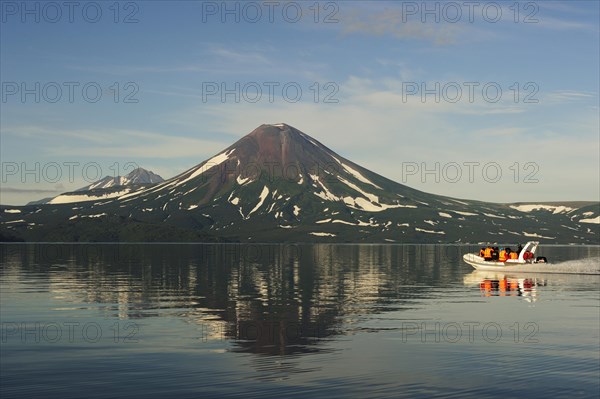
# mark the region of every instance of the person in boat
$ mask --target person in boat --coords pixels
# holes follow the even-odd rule
[[[499,259],[497,259],[501,262],[505,262],[508,258],[508,256],[507,249],[503,248],[501,248],[499,252]]]
[[[518,259],[519,253],[517,252],[511,251],[509,254],[509,259],[514,260]]]
[[[484,252],[484,256],[483,256],[485,261],[491,261],[492,259],[492,254],[493,250],[491,246],[488,245],[485,249]]]
[[[481,257],[485,257],[485,247],[481,247],[480,251],[479,252],[479,256]]]
[[[499,257],[499,248],[497,247],[493,247],[492,250],[492,260],[497,261],[498,261]]]

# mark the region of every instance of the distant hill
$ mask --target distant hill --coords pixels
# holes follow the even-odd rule
[[[89,185],[74,191],[61,194],[55,197],[50,197],[35,201],[30,202],[26,205],[72,203],[86,201],[90,201],[102,199],[113,198],[136,189],[140,189],[164,181],[162,177],[152,172],[142,168],[137,168],[125,176],[117,176],[115,177],[107,176]]]
[[[117,176],[115,177],[107,176],[87,186],[81,188],[75,191],[87,191],[100,188],[110,188],[118,186],[145,185],[159,183],[165,181],[162,177],[152,172],[142,168],[136,168],[125,176]]]

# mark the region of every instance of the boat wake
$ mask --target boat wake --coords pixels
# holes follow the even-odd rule
[[[549,272],[551,271],[559,273],[572,274],[587,274],[600,275],[600,256],[595,258],[589,258],[574,260],[566,261],[554,264],[548,264]]]
[[[557,263],[550,263],[546,264],[542,263],[527,264],[515,266],[511,266],[510,271],[513,272],[523,272],[546,273],[572,274],[595,275],[600,275],[600,258],[590,258],[565,261]]]

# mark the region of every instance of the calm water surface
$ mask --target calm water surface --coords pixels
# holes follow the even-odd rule
[[[181,244],[73,245],[0,245],[0,297],[1,301],[0,398],[25,397],[93,398],[98,397],[390,397],[598,397],[600,393],[600,272],[598,247],[542,247],[542,254],[555,264],[544,271],[564,273],[485,274],[475,272],[460,259],[463,253],[476,248],[461,246],[357,245],[191,245]]]

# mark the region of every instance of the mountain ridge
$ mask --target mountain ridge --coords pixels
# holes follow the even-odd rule
[[[62,193],[57,196],[44,198],[43,199],[29,202],[27,205],[32,205],[66,203],[74,203],[84,201],[90,201],[100,199],[112,198],[126,192],[164,181],[162,177],[150,171],[140,167],[137,167],[125,176],[106,176],[88,185],[71,192]]]
[[[565,205],[561,208],[545,206],[536,207],[521,203],[501,204],[429,194],[390,180],[343,157],[305,133],[287,124],[264,125],[260,126],[214,156],[171,178],[149,186],[116,194],[110,197],[73,204],[24,207],[19,217],[4,210],[0,214],[9,220],[2,224],[7,233],[27,240],[44,238],[49,226],[61,225],[70,232],[65,234],[65,239],[76,240],[85,239],[115,241],[129,240],[132,234],[128,229],[138,225],[137,240],[166,239],[159,233],[150,237],[138,226],[161,226],[182,230],[167,239],[195,240],[220,240],[244,242],[409,242],[413,243],[442,242],[462,243],[540,240],[555,243],[594,244],[598,242],[599,227],[595,221],[599,214],[600,202],[576,208]]]
[[[153,184],[161,182],[165,180],[160,176],[150,171],[140,167],[137,167],[126,175],[124,176],[107,176],[95,182],[74,191],[87,191],[99,188],[109,188],[117,186],[123,186],[139,184]]]

